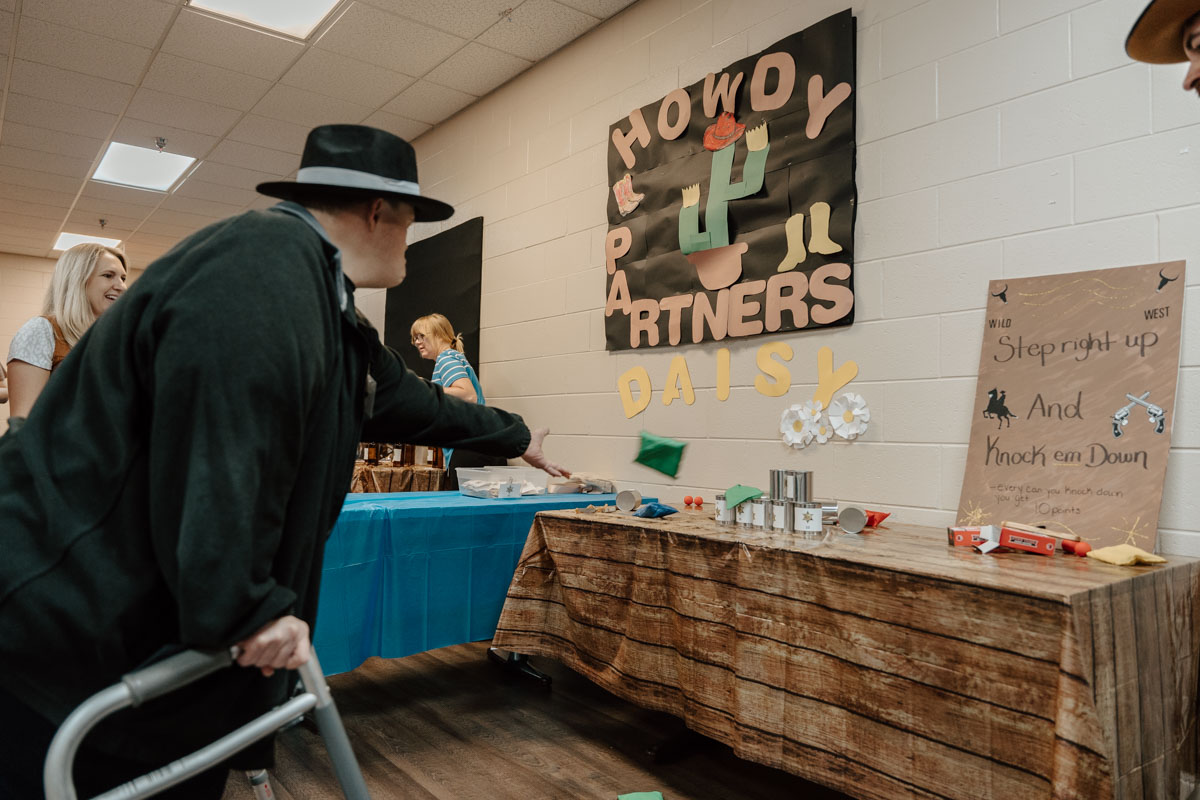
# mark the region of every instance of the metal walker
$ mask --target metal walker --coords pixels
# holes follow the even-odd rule
[[[163,767],[101,794],[96,800],[126,800],[149,797],[206,770],[311,711],[330,756],[338,782],[347,800],[369,800],[367,789],[314,651],[307,663],[298,669],[304,692],[210,744]],[[153,699],[233,664],[236,652],[232,649],[218,652],[185,651],[123,677],[121,682],[96,693],[75,709],[60,726],[48,750],[43,772],[46,800],[77,800],[72,778],[73,762],[82,740],[95,725],[114,712]],[[265,769],[247,773],[257,798],[264,800],[273,796]]]

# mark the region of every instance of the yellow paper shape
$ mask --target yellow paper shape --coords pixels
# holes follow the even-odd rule
[[[785,364],[776,361],[771,357],[778,354],[785,362],[792,358],[793,352],[789,345],[783,342],[773,342],[763,345],[757,352],[756,361],[758,368],[763,373],[755,377],[755,388],[761,394],[768,397],[778,397],[786,394],[791,387],[791,376],[790,371]],[[768,377],[775,380],[769,382]]]
[[[647,370],[641,366],[635,366],[623,373],[618,380],[619,392],[626,417],[631,418],[647,408],[651,399],[652,386]],[[639,394],[636,401],[632,394],[632,385],[635,381],[639,387]]]
[[[695,392],[685,358],[681,355],[676,355],[670,365],[667,378],[667,383],[662,400],[663,404],[669,406],[673,400],[678,399],[681,395],[686,405],[693,405],[695,401]]]
[[[1087,556],[1103,562],[1118,565],[1151,564],[1166,563],[1166,559],[1129,544],[1120,544],[1088,551]]]
[[[853,361],[847,361],[835,370],[833,368],[833,353],[830,347],[822,347],[818,352],[818,387],[813,397],[813,401],[819,401],[823,408],[828,408],[834,394],[850,382],[858,373],[858,364]]]

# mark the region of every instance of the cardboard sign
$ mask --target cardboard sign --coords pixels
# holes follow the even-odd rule
[[[608,350],[685,344],[852,323],[853,317],[853,232],[856,206],[855,169],[855,19],[849,10],[831,17],[631,113],[611,126],[607,160],[609,178],[606,304],[606,337]]]
[[[990,283],[971,437],[958,515],[960,525],[1000,524],[1006,518],[1076,535],[1095,546],[1128,543],[1153,552],[1174,417],[1184,291],[1184,261],[994,282]]]

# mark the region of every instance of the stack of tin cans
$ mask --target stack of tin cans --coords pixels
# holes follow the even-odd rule
[[[813,500],[813,475],[811,471],[772,469],[770,473],[769,495],[741,502],[736,508],[727,508],[724,493],[716,493],[716,521],[723,526],[739,526],[763,530],[789,533],[798,532],[817,534],[822,532],[823,519],[830,513],[836,519],[837,505],[827,506]]]

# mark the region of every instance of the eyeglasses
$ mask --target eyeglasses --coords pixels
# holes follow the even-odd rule
[[[416,333],[418,334],[413,334],[412,339],[412,343],[415,345],[425,340],[425,335],[420,333]]]

